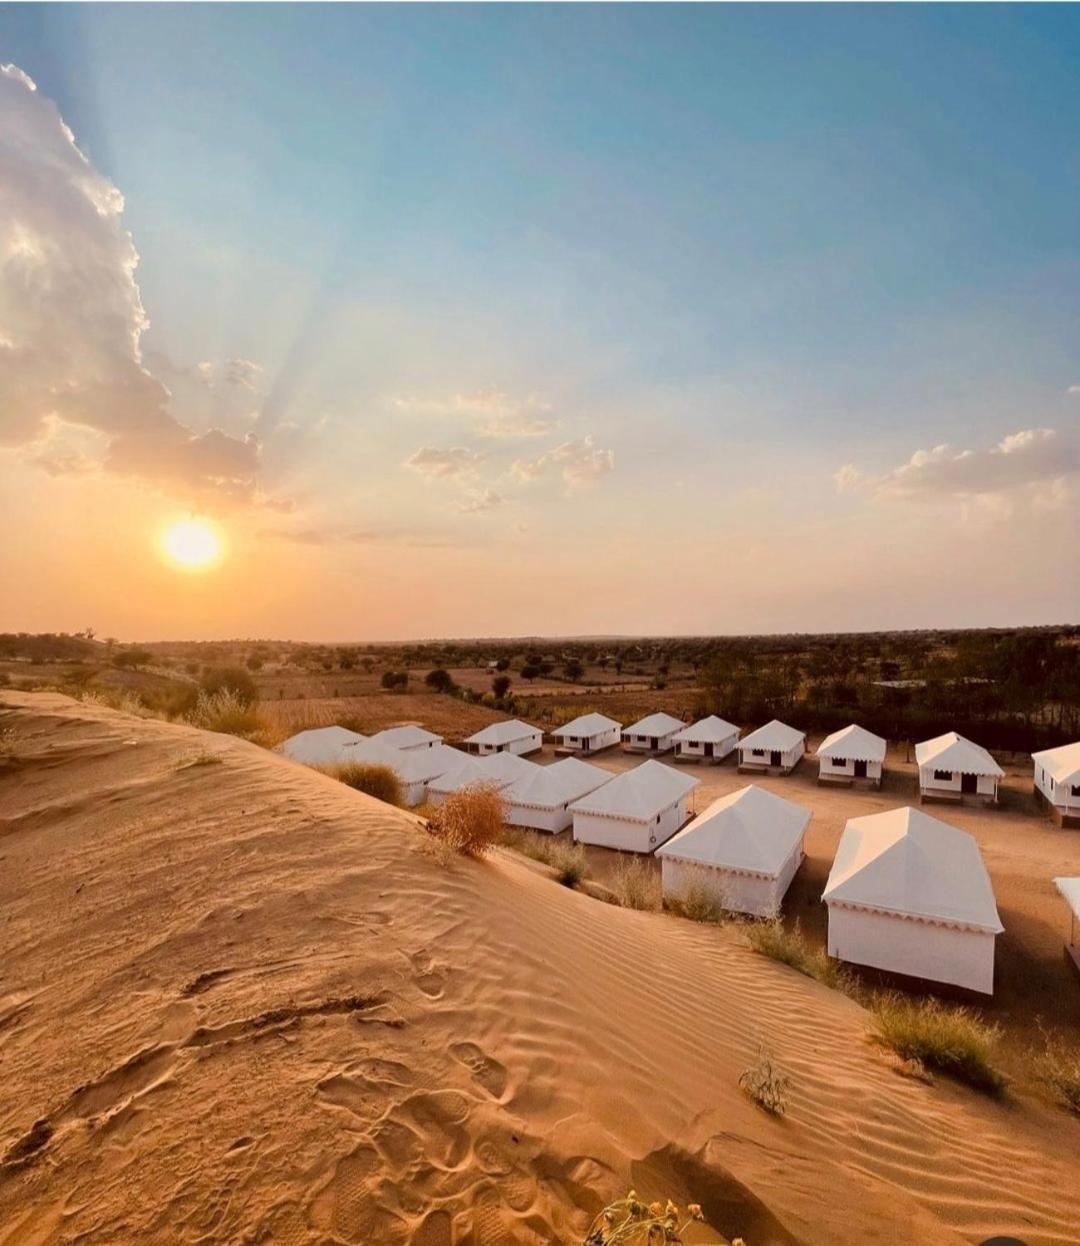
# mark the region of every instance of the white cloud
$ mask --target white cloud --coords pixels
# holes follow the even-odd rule
[[[462,513],[471,514],[485,513],[498,508],[505,504],[506,499],[492,488],[468,494],[460,503],[458,508]]]
[[[844,464],[832,476],[838,492],[848,492],[857,489],[863,482],[863,474],[852,464]]]
[[[614,450],[596,447],[591,434],[575,441],[565,442],[533,460],[519,460],[514,463],[511,470],[521,480],[533,480],[550,472],[559,472],[567,486],[576,487],[588,484],[611,472],[614,467]]]
[[[551,417],[551,405],[534,394],[516,398],[502,391],[491,389],[470,394],[458,394],[446,399],[397,398],[394,403],[398,408],[411,414],[438,417],[460,417],[471,421],[478,435],[495,438],[527,438],[547,435],[557,427],[557,421]]]
[[[136,475],[182,493],[247,501],[253,493],[258,459],[258,443],[216,430],[201,434],[179,422],[170,411],[170,391],[148,371],[140,354],[140,339],[148,324],[135,277],[139,255],[122,223],[123,195],[86,160],[53,103],[42,96],[18,67],[0,65],[0,342],[0,445],[30,447],[50,434],[50,421],[102,434],[109,446],[102,464],[109,470]],[[52,470],[87,470],[84,460],[59,456],[48,461]]]
[[[423,446],[418,449],[405,461],[404,466],[430,477],[451,478],[471,475],[484,456],[475,450],[461,446],[445,448]]]

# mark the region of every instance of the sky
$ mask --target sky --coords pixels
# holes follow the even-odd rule
[[[9,538],[0,544],[0,630],[95,630],[124,639],[251,637],[326,640],[522,635],[747,633],[1070,623],[1080,618],[1080,13],[1076,6],[0,5],[0,497]],[[221,540],[220,557],[195,570],[162,553],[163,532],[194,519]]]

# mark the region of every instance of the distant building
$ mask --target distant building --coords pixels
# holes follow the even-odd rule
[[[962,804],[965,799],[986,803],[996,802],[999,782],[1005,773],[986,749],[953,732],[917,744],[914,750],[919,770],[920,799],[951,800]]]
[[[713,715],[701,719],[676,733],[675,738],[677,760],[684,761],[720,762],[734,750],[739,738],[739,728],[717,716]]]
[[[686,726],[685,722],[671,715],[662,712],[650,715],[623,729],[621,735],[623,750],[630,752],[641,752],[655,755],[671,751],[675,747],[674,736]]]
[[[350,750],[367,738],[361,734],[336,725],[318,728],[308,729],[295,734],[278,746],[278,751],[296,761],[310,765],[338,765],[350,760]]]
[[[613,780],[613,773],[572,756],[549,765],[539,766],[503,790],[503,798],[506,810],[505,819],[508,824],[557,834],[570,827],[573,821],[571,804]]]
[[[817,749],[816,756],[819,761],[819,782],[852,785],[880,786],[887,747],[887,741],[854,723],[826,737]]]
[[[442,743],[444,738],[413,723],[381,730],[370,738],[381,741],[393,747],[405,750],[424,748],[431,748]]]
[[[1033,754],[1035,790],[1049,806],[1055,819],[1063,826],[1080,826],[1080,741],[1071,744]]]
[[[632,770],[624,772],[572,804],[574,841],[632,852],[649,853],[672,836],[686,822],[689,793],[701,781],[650,758]]]
[[[492,724],[471,735],[464,742],[470,752],[480,755],[502,752],[508,752],[519,755],[531,753],[541,749],[543,736],[541,729],[519,720],[513,719]]]
[[[557,751],[567,753],[594,753],[618,744],[621,733],[621,724],[599,713],[594,712],[579,717],[549,733],[558,741]]]
[[[772,720],[738,742],[739,762],[739,771],[785,774],[794,769],[805,753],[805,734],[792,727],[777,720]]]
[[[536,763],[511,753],[499,752],[480,757],[458,754],[459,762],[429,782],[427,786],[427,803],[437,807],[452,793],[472,786],[489,785],[501,790],[539,769]]]

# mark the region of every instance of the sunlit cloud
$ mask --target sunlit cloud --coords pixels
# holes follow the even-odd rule
[[[615,461],[614,450],[596,447],[592,434],[578,440],[566,442],[532,460],[518,460],[512,465],[511,472],[520,480],[531,481],[550,473],[558,473],[569,487],[578,487],[589,484],[613,471]]]
[[[477,514],[489,512],[504,505],[506,500],[503,496],[493,489],[487,489],[471,493],[461,500],[458,506],[459,511],[468,514]]]
[[[423,446],[418,449],[405,461],[404,466],[428,477],[451,478],[471,475],[484,458],[482,454],[470,448],[461,446],[445,448]]]
[[[470,421],[477,435],[494,438],[530,438],[548,435],[557,427],[558,421],[551,417],[552,406],[532,393],[520,399],[502,391],[492,389],[469,394],[459,394],[443,399],[410,398],[400,397],[395,400],[395,407],[410,414],[436,418],[459,417]]]

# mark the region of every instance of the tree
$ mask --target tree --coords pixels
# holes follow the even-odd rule
[[[584,667],[580,661],[572,658],[565,662],[563,669],[566,677],[572,682],[577,682],[581,677],[584,672]]]
[[[500,672],[504,672],[509,668],[510,662],[509,658],[501,657],[496,662],[496,669]]]
[[[252,654],[247,658],[246,663],[249,670],[253,672],[259,671],[263,666],[264,662],[262,657],[257,654]]]
[[[492,682],[492,689],[496,697],[500,699],[504,698],[511,687],[511,679],[506,674],[500,674],[495,677]]]
[[[443,668],[437,668],[428,672],[424,680],[425,684],[433,690],[439,693],[448,693],[455,687],[454,681],[448,671]]]
[[[121,669],[138,669],[152,662],[152,655],[147,649],[131,648],[121,652],[113,658],[113,665]]]
[[[247,708],[258,702],[258,691],[252,676],[242,668],[234,667],[210,668],[203,675],[201,685],[204,691],[210,695],[223,691],[229,692]]]
[[[531,684],[541,673],[539,666],[531,663],[526,663],[521,670],[522,677]]]
[[[408,684],[408,671],[403,671],[399,672],[391,670],[387,670],[381,677],[381,685],[383,689],[392,691],[398,689],[404,690]]]

